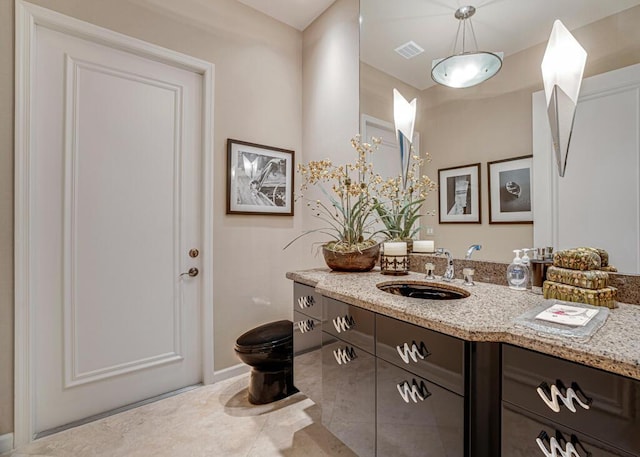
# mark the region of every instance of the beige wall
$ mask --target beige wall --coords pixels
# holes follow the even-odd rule
[[[328,10],[304,31],[303,40],[303,147],[306,161],[329,158],[337,164],[353,161],[354,155],[349,140],[359,132],[359,27],[359,0],[337,0]],[[326,242],[328,237],[314,234],[298,241],[303,247],[305,256],[293,265],[311,262],[314,243]],[[305,229],[319,228],[321,224],[307,211],[303,211],[303,218]],[[304,194],[306,198],[323,198],[315,188]],[[325,265],[321,257],[315,256],[313,261],[316,266]]]
[[[255,11],[233,0],[193,1],[188,8],[175,0],[35,0],[34,3],[101,26],[215,63],[214,148],[215,163],[214,202],[214,272],[214,294],[215,369],[219,370],[239,363],[233,352],[234,340],[243,332],[261,323],[291,317],[291,283],[285,277],[285,272],[298,262],[303,246],[294,246],[283,253],[282,247],[302,230],[301,205],[295,205],[296,217],[252,216],[225,216],[225,170],[227,137],[296,150],[296,160],[302,160],[302,33]],[[13,430],[13,379],[12,224],[13,184],[12,180],[13,16],[13,0],[0,0],[0,405],[0,435]]]
[[[361,61],[360,68],[360,113],[365,114],[392,123],[394,122],[393,103],[393,88],[397,89],[403,96],[406,99],[410,101],[421,96],[421,91],[403,82],[398,79],[371,66]],[[421,121],[422,113],[417,111],[415,128],[422,136],[421,125]]]
[[[449,248],[455,257],[462,257],[470,244],[480,243],[484,248],[473,256],[478,259],[510,262],[513,256],[512,249],[531,247],[533,236],[532,225],[523,224],[489,225],[487,162],[532,154],[531,93],[542,89],[542,80],[539,66],[547,43],[542,43],[505,59],[503,68],[497,76],[478,86],[462,90],[435,86],[420,92],[417,123],[421,136],[421,150],[431,153],[432,161],[425,170],[432,179],[437,180],[437,169],[477,163],[481,163],[481,194],[482,224],[438,224],[438,218],[425,218],[422,225],[435,227],[434,237],[426,236],[423,230],[422,237],[435,239],[437,246]],[[640,62],[640,7],[636,7],[573,31],[575,36],[589,54],[585,73],[586,77]],[[387,98],[387,107],[382,106],[375,89],[383,88],[388,91],[390,77],[373,71],[362,72],[363,113],[370,114],[365,108],[379,112],[392,112],[392,100]],[[427,210],[437,209],[437,193],[433,193],[424,204]],[[363,99],[372,98],[371,102]]]

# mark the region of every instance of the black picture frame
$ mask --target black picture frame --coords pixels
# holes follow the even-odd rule
[[[533,178],[532,173],[533,155],[516,157],[487,163],[488,178],[489,224],[533,224]]]
[[[481,170],[481,163],[467,165],[448,168],[438,169],[438,211],[440,224],[460,223],[475,224],[481,224],[481,200],[480,196]]]
[[[295,151],[232,139],[227,139],[227,214],[294,216],[293,196]]]

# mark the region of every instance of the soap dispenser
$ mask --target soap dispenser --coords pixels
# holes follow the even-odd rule
[[[522,265],[527,267],[528,277],[526,284],[526,289],[531,290],[532,286],[531,282],[532,276],[531,262],[530,261],[529,252],[534,252],[534,248],[523,248],[522,250],[523,254],[522,259]]]
[[[517,290],[526,291],[526,287],[529,279],[529,271],[527,266],[522,264],[522,260],[520,257],[521,250],[513,250],[515,256],[512,262],[507,269],[507,282],[510,289]]]

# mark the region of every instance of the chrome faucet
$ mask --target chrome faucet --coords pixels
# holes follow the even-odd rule
[[[454,277],[454,269],[453,258],[450,252],[447,249],[439,248],[436,251],[436,255],[446,255],[448,264],[447,268],[442,278],[443,281],[449,282],[453,281]]]
[[[465,256],[465,260],[470,260],[473,252],[476,250],[480,250],[482,247],[481,245],[475,244],[473,245],[471,245],[467,251]]]

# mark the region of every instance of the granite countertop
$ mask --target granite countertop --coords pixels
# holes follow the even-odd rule
[[[377,289],[376,285],[383,282],[412,281],[424,282],[424,274],[411,272],[403,276],[384,276],[377,270],[365,273],[346,273],[334,272],[327,269],[287,272],[287,278],[314,287],[320,294],[385,315],[470,341],[484,341],[508,343],[640,380],[640,306],[622,303],[610,313],[604,325],[586,342],[536,331],[532,329],[515,324],[514,319],[531,309],[547,302],[542,296],[522,291],[514,291],[505,286],[476,282],[476,286],[464,286],[461,280],[455,280],[452,285],[470,292],[470,297],[461,300],[439,301],[403,297],[390,294]]]

